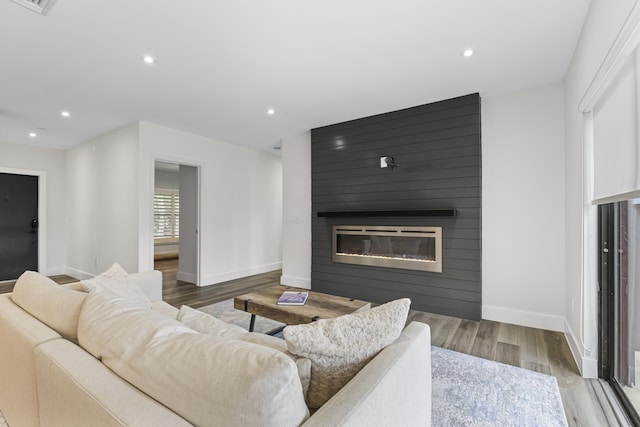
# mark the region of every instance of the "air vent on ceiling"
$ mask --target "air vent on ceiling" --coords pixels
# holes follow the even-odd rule
[[[10,0],[15,3],[25,7],[33,11],[43,15],[47,14],[55,2],[57,0]]]

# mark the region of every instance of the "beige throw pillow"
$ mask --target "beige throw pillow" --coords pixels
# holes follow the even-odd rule
[[[268,427],[297,426],[303,423],[309,414],[294,363],[280,352],[255,344],[198,333],[178,321],[160,313],[142,308],[130,300],[104,290],[89,293],[81,313],[78,330],[80,344],[119,376],[180,415],[192,424],[200,426],[263,426]]]
[[[331,319],[321,320],[303,325],[287,326],[283,331],[290,353],[310,359],[312,364],[311,379],[306,401],[310,408],[319,408],[346,384],[381,350],[399,337],[405,325],[410,305],[410,299],[404,298],[381,305],[372,309]]]
[[[77,342],[78,319],[86,297],[85,293],[62,287],[47,277],[39,273],[31,271],[25,271],[16,282],[11,298],[20,307],[67,339]]]
[[[90,292],[96,289],[106,289],[118,295],[128,298],[146,308],[151,308],[151,301],[134,280],[130,278],[127,272],[116,262],[107,270],[94,278],[80,281],[85,291]]]
[[[214,336],[248,342],[272,348],[285,354],[295,362],[305,397],[309,387],[311,374],[311,362],[308,358],[295,356],[289,352],[286,343],[281,339],[261,333],[250,332],[239,326],[228,323],[208,314],[185,305],[182,305],[176,319],[185,325],[198,332]]]

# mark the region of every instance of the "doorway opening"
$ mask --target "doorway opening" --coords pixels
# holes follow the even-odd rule
[[[164,275],[163,282],[174,284],[180,281],[200,285],[199,274],[199,172],[199,167],[163,160],[156,160],[154,176],[154,204],[153,208],[154,218],[153,226],[154,268],[162,270]]]

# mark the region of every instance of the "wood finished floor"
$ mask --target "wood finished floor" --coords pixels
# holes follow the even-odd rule
[[[554,376],[557,380],[569,426],[619,426],[610,407],[603,402],[601,381],[581,378],[565,338],[561,333],[484,320],[478,322],[412,310],[407,321],[417,321],[430,324],[433,345],[491,360]],[[196,308],[219,302],[261,287],[279,283],[281,272],[276,271],[204,287],[176,280],[178,266],[176,260],[160,260],[155,262],[155,268],[163,272],[163,300],[176,307],[187,305]],[[67,276],[54,276],[57,283],[66,283],[76,280]],[[0,293],[12,291],[13,283],[0,284]]]

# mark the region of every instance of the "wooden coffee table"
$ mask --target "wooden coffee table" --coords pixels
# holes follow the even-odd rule
[[[303,324],[322,319],[332,318],[370,308],[371,304],[367,302],[308,290],[280,285],[272,285],[234,298],[234,308],[251,314],[250,331],[253,331],[256,315],[275,320],[290,325]],[[301,306],[283,305],[278,305],[277,300],[284,291],[308,292],[309,296],[305,304]]]

